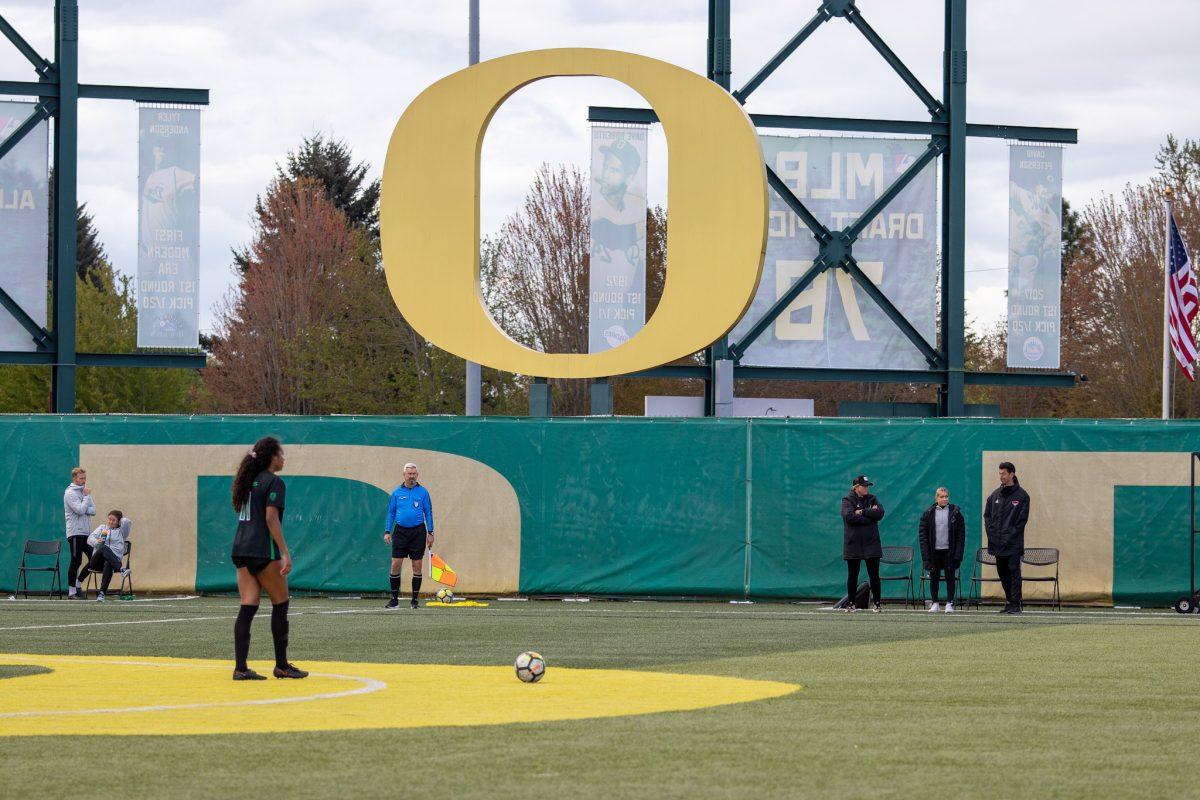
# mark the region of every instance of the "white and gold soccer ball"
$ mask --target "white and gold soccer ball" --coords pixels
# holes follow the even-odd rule
[[[536,683],[544,677],[546,669],[546,663],[544,659],[538,652],[528,651],[520,654],[516,659],[514,666],[517,677],[522,681],[528,683]]]
[[[437,601],[445,603],[452,603],[454,600],[454,595],[448,588],[442,588],[437,591],[436,596]]]

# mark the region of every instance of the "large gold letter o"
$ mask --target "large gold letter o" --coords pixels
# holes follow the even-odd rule
[[[381,206],[382,247],[388,286],[399,309],[414,328],[436,345],[463,358],[506,371],[542,377],[581,378],[624,374],[661,365],[702,349],[729,331],[748,308],[759,282],[766,240],[767,206],[765,171],[756,131],[739,104],[720,87],[698,75],[662,61],[623,52],[594,49],[551,49],[517,54],[488,61],[450,75],[429,87],[415,99],[394,128],[385,160]],[[657,112],[668,142],[668,269],[664,293],[654,315],[641,331],[619,347],[595,354],[540,353],[515,342],[497,327],[482,304],[479,292],[479,160],[484,133],[495,111],[512,93],[530,82],[553,76],[601,76],[620,81],[638,91]]]

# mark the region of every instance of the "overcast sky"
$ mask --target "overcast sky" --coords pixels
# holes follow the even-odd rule
[[[426,85],[466,65],[467,0],[208,0],[204,2],[83,0],[80,16],[81,82],[210,88],[212,103],[203,116],[201,291],[202,330],[211,328],[211,307],[232,284],[229,250],[248,242],[250,209],[279,161],[307,135],[322,132],[343,140],[379,174],[391,129],[407,105]],[[1167,0],[1139,8],[1124,0],[971,0],[968,29],[968,118],[973,122],[1077,127],[1080,141],[1065,156],[1064,194],[1076,208],[1152,174],[1155,153],[1167,134],[1200,138],[1200,2]],[[605,46],[648,55],[703,73],[705,66],[706,6],[704,0],[482,0],[482,59],[545,47]],[[587,105],[643,105],[637,95],[614,82],[597,79],[560,79],[536,83],[515,95],[494,119],[485,142],[482,209],[484,232],[492,231],[518,206],[539,163],[569,163],[587,171]],[[925,119],[924,108],[853,28],[837,19],[827,24],[755,93],[746,107],[750,112]],[[86,100],[81,104],[79,198],[88,203],[116,268],[131,274],[136,266],[137,113],[134,103]],[[976,140],[968,145],[967,315],[980,324],[1003,315],[1007,232],[1007,155],[1003,140]],[[935,95],[941,93],[942,0],[859,0],[864,16]],[[813,14],[817,1],[733,0],[733,86],[740,86]],[[0,0],[0,11],[44,55],[53,58],[52,0]],[[665,144],[660,134],[651,138],[650,201],[665,204]],[[0,79],[33,80],[32,70],[16,51],[0,40]]]

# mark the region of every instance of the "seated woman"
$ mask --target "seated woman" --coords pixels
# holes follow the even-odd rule
[[[124,554],[126,529],[122,523],[123,515],[120,510],[109,511],[106,525],[99,526],[88,536],[88,544],[92,546],[94,552],[89,562],[84,568],[80,576],[80,582],[90,572],[101,572],[101,588],[97,596],[97,601],[104,602],[114,572],[127,573],[122,567],[122,559]]]

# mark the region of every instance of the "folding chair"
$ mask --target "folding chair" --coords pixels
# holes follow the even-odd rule
[[[1052,603],[1056,609],[1061,610],[1061,600],[1059,588],[1059,564],[1060,554],[1058,548],[1026,548],[1021,559],[1022,563],[1029,566],[1042,567],[1054,566],[1054,576],[1029,576],[1022,572],[1022,583],[1029,582],[1053,582]]]
[[[129,539],[133,522],[128,518],[122,518],[121,525],[124,541],[124,550],[121,562],[123,570],[120,574],[121,579],[119,595],[133,595],[133,589],[130,562],[131,543]],[[98,573],[89,571],[82,589],[85,595],[88,588],[95,587],[98,577]]]
[[[26,540],[18,572],[17,586],[14,592],[23,591],[24,597],[28,599],[28,572],[47,572],[52,574],[51,586],[47,593],[51,596],[62,596],[60,565],[60,558],[62,539],[53,540]],[[30,566],[26,559],[31,556],[38,557],[54,557],[54,566]]]
[[[979,547],[976,552],[971,579],[971,588],[968,598],[968,606],[972,601],[978,609],[981,605],[982,582],[1000,582],[999,577],[991,578],[983,578],[983,567],[988,565],[995,567],[996,563],[995,557],[987,552],[987,548]]]
[[[928,569],[922,569],[919,579],[919,594],[918,605],[923,605],[926,598],[926,587],[930,581],[930,575]],[[957,603],[961,600],[961,565],[955,569],[955,597],[949,599],[948,602]]]
[[[906,606],[915,605],[916,599],[913,578],[913,568],[914,548],[909,546],[888,546],[882,548],[881,565],[907,565],[907,574],[891,575],[884,576],[881,569],[880,581],[906,581],[906,591],[905,598]]]

